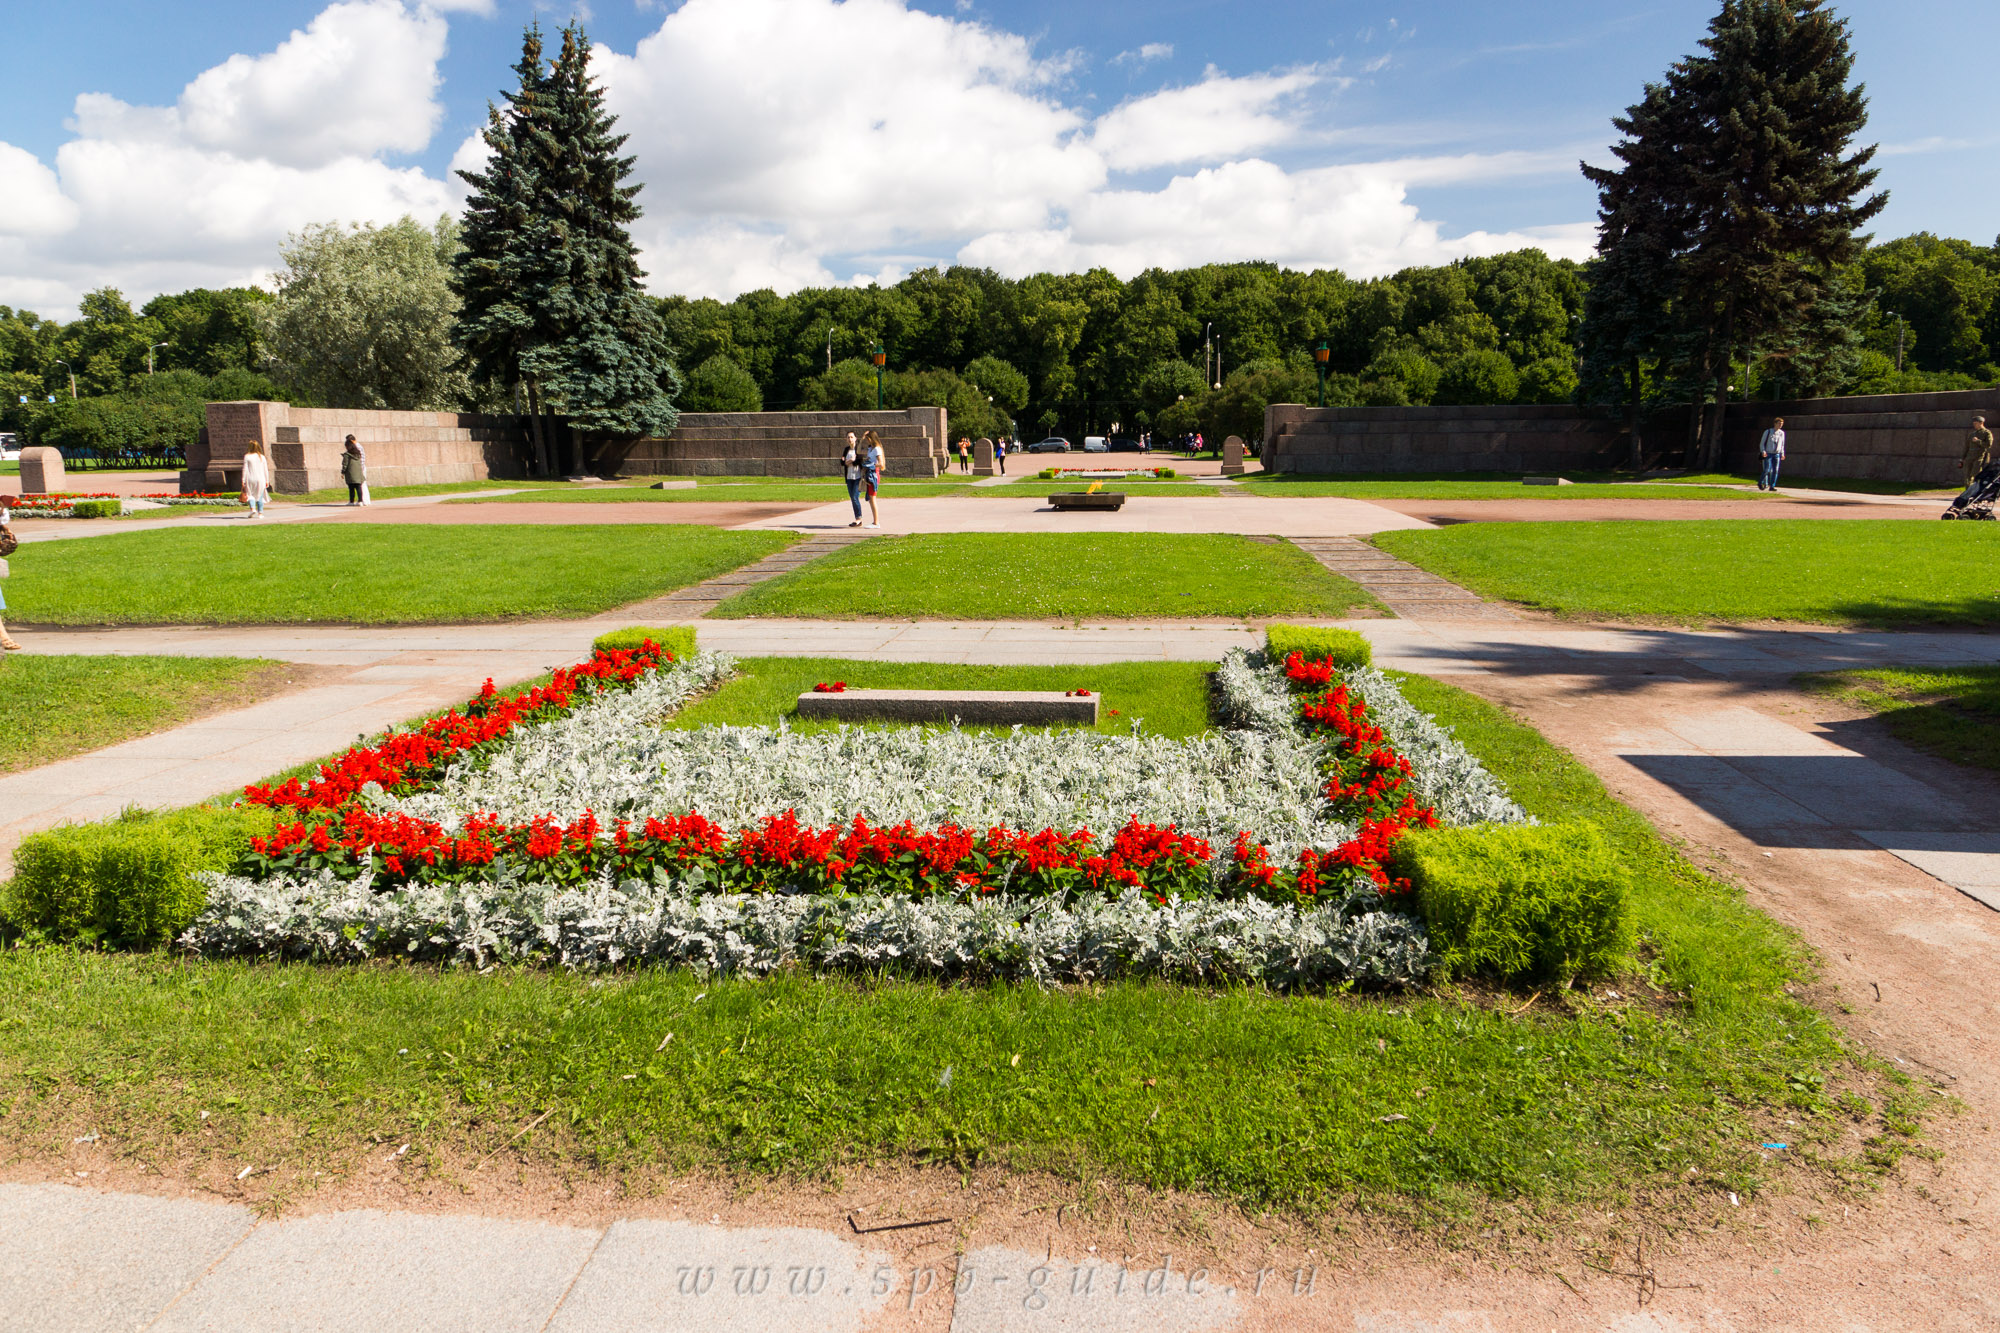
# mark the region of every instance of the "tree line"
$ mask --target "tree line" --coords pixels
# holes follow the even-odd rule
[[[136,313],[115,290],[92,292],[70,324],[0,309],[0,382],[8,385],[8,424],[45,443],[192,431],[207,397],[273,396],[328,406],[485,409],[528,413],[541,469],[578,467],[589,440],[666,431],[681,411],[836,410],[940,404],[970,434],[1154,432],[1259,435],[1265,404],[1608,403],[1642,419],[1665,407],[1685,408],[1697,455],[1719,443],[1714,426],[1730,398],[1920,391],[2000,383],[2000,248],[1920,233],[1876,246],[1861,230],[1883,205],[1864,146],[1865,90],[1852,85],[1847,28],[1820,0],[1725,0],[1698,52],[1678,61],[1619,119],[1615,169],[1583,168],[1600,192],[1599,256],[1582,266],[1527,250],[1365,280],[1249,262],[1145,272],[1125,281],[1103,270],[1012,279],[974,267],[925,268],[892,285],[747,292],[731,301],[646,296],[628,230],[639,211],[622,140],[589,72],[590,43],[573,24],[552,60],[530,27],[511,88],[489,116],[487,165],[464,175],[472,194],[463,217],[376,227],[317,226],[289,239],[275,290],[194,291],[156,298]]]

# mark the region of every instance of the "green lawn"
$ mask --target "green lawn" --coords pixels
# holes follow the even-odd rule
[[[459,504],[477,504],[561,501],[579,503],[719,503],[784,502],[828,504],[848,500],[844,483],[774,482],[770,483],[660,490],[650,489],[650,485],[582,488],[555,493],[542,492],[450,501]],[[940,482],[888,482],[880,487],[882,498],[925,498],[954,494],[963,489],[959,484]]]
[[[1367,499],[1474,500],[1564,499],[1571,500],[1636,499],[1707,500],[1755,500],[1771,498],[1761,493],[1697,486],[1615,482],[1580,482],[1566,486],[1528,486],[1521,481],[1521,474],[1422,474],[1336,478],[1295,474],[1261,474],[1244,478],[1242,489],[1248,493],[1276,497],[1309,497],[1334,496]]]
[[[1797,679],[1808,690],[1833,696],[1882,716],[1894,735],[1914,747],[1954,762],[2000,772],[2000,667],[1957,667],[1863,669],[1803,675]]]
[[[946,534],[879,538],[856,545],[737,595],[709,614],[722,617],[912,618],[1013,620],[1067,618],[1342,616],[1354,608],[1376,605],[1358,586],[1327,572],[1294,546],[1225,535],[1015,533],[1011,534]]]
[[[280,684],[288,668],[286,664],[254,659],[145,656],[82,656],[23,653],[0,657],[0,749],[0,773],[24,770],[174,726],[187,719]]]
[[[1110,480],[1101,483],[1101,491],[1122,491],[1134,500],[1149,497],[1206,497],[1221,494],[1220,488],[1196,483],[1129,480]],[[1031,480],[990,487],[968,488],[964,495],[981,498],[1026,498],[1089,490],[1097,482],[1082,480],[1065,482]]]
[[[1962,487],[1941,488],[1927,484],[1852,478],[1833,478],[1789,476],[1781,472],[1780,485],[1814,489],[1885,495],[1928,495],[1949,496],[1956,495]],[[1711,484],[1733,484],[1754,485],[1756,476],[1721,473],[1703,473],[1656,479],[1660,484],[1694,485]]]
[[[1126,735],[1134,718],[1143,718],[1145,733],[1180,738],[1209,730],[1209,687],[1213,664],[1185,662],[1132,662],[1084,666],[996,666],[775,657],[746,659],[740,663],[740,674],[714,694],[684,709],[669,725],[686,728],[717,724],[774,726],[782,718],[798,731],[826,730],[841,724],[796,717],[796,699],[818,683],[843,681],[855,688],[1003,690],[1064,690],[1087,687],[1100,696],[1099,732]]]
[[[423,623],[590,615],[694,583],[772,553],[796,539],[789,533],[724,531],[700,526],[634,525],[599,526],[354,524],[264,526],[238,522],[225,527],[189,527],[35,544],[16,553],[7,591],[10,617],[29,624],[348,623]]]
[[[1481,593],[1570,615],[1697,624],[1768,620],[1834,624],[1988,624],[2000,622],[2000,525],[1901,520],[1792,520],[1482,524],[1376,534],[1377,546]]]
[[[1047,989],[789,973],[749,982],[646,967],[597,975],[548,970],[260,964],[29,946],[0,951],[0,1138],[12,1161],[65,1153],[75,1135],[101,1132],[103,1151],[197,1176],[257,1164],[252,1195],[286,1200],[366,1168],[382,1142],[410,1143],[403,1174],[448,1176],[488,1153],[631,1182],[663,1169],[827,1177],[856,1162],[933,1163],[1048,1171],[1061,1179],[1216,1192],[1255,1205],[1319,1207],[1347,1197],[1403,1209],[1428,1226],[1497,1205],[1628,1204],[1636,1194],[1727,1215],[1727,1191],[1753,1192],[1766,1169],[1749,1145],[1781,1133],[1804,1170],[1851,1128],[1865,1135],[1867,1160],[1891,1162],[1917,1126],[1900,1078],[1848,1063],[1829,1024],[1783,991],[1805,967],[1790,937],[1681,859],[1569,757],[1488,705],[1443,685],[1412,679],[1411,696],[1458,729],[1537,816],[1598,818],[1633,866],[1643,963],[1610,987],[1544,994],[1298,995],[1141,983]]]
[[[460,482],[427,483],[393,486],[370,486],[370,499],[375,500],[507,489],[554,490],[575,489],[575,484],[565,480],[476,480]],[[345,503],[348,497],[347,488],[343,485],[295,495],[274,494],[273,501],[295,503]]]

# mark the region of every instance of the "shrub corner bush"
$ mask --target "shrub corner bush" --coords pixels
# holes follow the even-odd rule
[[[1372,666],[1372,649],[1367,639],[1358,632],[1339,628],[1273,624],[1266,627],[1266,655],[1279,662],[1297,650],[1308,660],[1331,659],[1336,667],[1345,670]]]
[[[1396,851],[1396,872],[1409,878],[1434,951],[1450,974],[1487,973],[1510,979],[1563,980],[1613,971],[1632,948],[1628,874],[1595,824],[1577,823],[1545,825],[1490,825],[1410,831]]]
[[[118,517],[122,512],[122,502],[118,500],[79,500],[71,506],[71,516],[77,518],[89,518]]]
[[[696,631],[693,627],[650,627],[636,626],[613,631],[600,636],[592,643],[595,651],[627,650],[639,648],[649,639],[673,656],[677,660],[684,660],[697,652]]]
[[[270,810],[247,806],[198,806],[166,813],[129,809],[116,819],[100,823],[62,826],[26,837],[15,854],[15,876],[0,899],[0,910],[15,927],[39,931],[54,939],[149,945],[169,941],[195,919],[206,903],[206,889],[195,878],[201,871],[230,871],[248,850],[250,838],[271,833],[275,821]]]

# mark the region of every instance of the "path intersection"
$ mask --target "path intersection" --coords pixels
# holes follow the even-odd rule
[[[858,1172],[836,1188],[737,1195],[695,1182],[663,1198],[589,1203],[386,1189],[391,1206],[332,1198],[267,1216],[248,1187],[178,1188],[120,1167],[80,1137],[60,1174],[18,1165],[0,1176],[0,1326],[39,1329],[719,1329],[1147,1330],[1336,1328],[1364,1333],[1479,1333],[1511,1329],[1696,1330],[2000,1327],[1991,1259],[2000,1236],[2000,1135],[2000,830],[1991,818],[2000,785],[1912,752],[1873,724],[1817,708],[1789,684],[1795,673],[1880,665],[2000,663],[2000,635],[1743,628],[1704,631],[1580,624],[1519,615],[1384,555],[1355,537],[1470,518],[1733,517],[1931,517],[1939,503],[1818,491],[1772,502],[1279,500],[1232,489],[1217,497],[1148,500],[1117,515],[1057,515],[1036,499],[899,499],[883,507],[894,532],[1069,530],[1238,533],[1287,539],[1384,600],[1394,617],[1341,622],[1370,638],[1380,667],[1435,675],[1515,709],[1687,849],[1743,881],[1755,905],[1803,935],[1844,997],[1872,997],[1841,1022],[1864,1043],[1963,1104],[1924,1206],[1857,1207],[1840,1229],[1823,1233],[1778,1198],[1758,1202],[1743,1234],[1687,1242],[1640,1309],[1625,1277],[1570,1278],[1386,1253],[1359,1267],[1245,1243],[1092,1233],[998,1187]],[[725,597],[868,536],[846,528],[846,505],[580,504],[453,505],[428,496],[353,512],[336,505],[280,507],[280,522],[689,522],[802,531],[808,540],[730,575],[586,620],[482,625],[181,627],[16,631],[29,652],[264,657],[321,668],[305,689],[0,780],[0,859],[37,828],[222,793],[472,694],[486,677],[517,681],[587,654],[592,637],[618,625],[698,623],[702,646],[749,654],[1008,664],[1210,659],[1262,640],[1255,626],[1207,621],[1019,622],[701,619]],[[22,524],[28,542],[237,519]],[[393,1188],[397,1166],[386,1152],[373,1177]],[[937,1209],[952,1225],[897,1229]]]

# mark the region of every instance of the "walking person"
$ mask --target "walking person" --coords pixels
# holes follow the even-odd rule
[[[847,436],[847,444],[841,456],[842,470],[854,516],[853,520],[848,526],[853,529],[862,526],[862,505],[861,490],[863,479],[862,460],[855,433],[850,431]]]
[[[1784,429],[1784,418],[1778,416],[1760,438],[1759,449],[1761,468],[1758,488],[1762,491],[1776,491],[1780,468],[1785,456],[1786,433]]]
[[[1003,435],[996,441],[995,450],[996,465],[1000,475],[1006,475],[1005,463],[1009,446],[1009,438]]]
[[[1994,447],[1994,438],[1990,429],[1986,426],[1984,414],[1975,414],[1972,419],[1972,427],[1965,446],[1963,460],[1965,484],[1969,487],[1980,472],[1992,459]]]
[[[250,519],[262,518],[272,478],[269,461],[261,441],[253,440],[248,445],[242,461],[241,485],[244,497],[251,507]]]
[[[348,434],[345,439],[341,463],[342,475],[348,490],[348,506],[353,507],[363,503],[363,495],[366,482],[365,456],[354,435]]]
[[[8,556],[17,548],[18,542],[8,523],[6,509],[0,506],[0,581],[4,581],[9,573]],[[14,652],[22,650],[22,645],[9,636],[4,625],[4,618],[0,618],[0,652]],[[0,614],[6,610],[4,592],[0,590]]]
[[[881,477],[886,465],[886,452],[876,432],[870,429],[864,432],[862,438],[862,461],[863,479],[870,520],[865,526],[869,528],[880,528],[877,496]]]
[[[961,473],[969,474],[971,470],[971,445],[969,437],[962,436],[958,444],[958,460]]]

